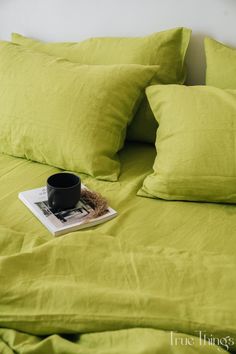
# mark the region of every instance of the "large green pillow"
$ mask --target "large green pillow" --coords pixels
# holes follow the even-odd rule
[[[200,86],[190,87],[174,85],[153,85],[146,90],[149,101],[159,125],[156,142],[157,156],[153,165],[154,172],[145,179],[139,195],[154,197],[170,200],[179,200],[236,203],[236,101],[236,90],[224,90],[208,86]]]
[[[159,65],[160,67],[157,73],[158,82],[162,84],[175,83],[183,83],[185,79],[186,73],[184,63],[185,54],[190,40],[191,30],[184,28],[177,28],[142,37],[132,37],[122,38],[118,37],[92,38],[81,42],[71,43],[45,43],[14,33],[12,35],[12,41],[17,43],[51,55],[63,57],[73,62],[78,62],[82,64],[98,64],[102,65],[115,64],[131,64],[154,65]],[[157,124],[151,111],[146,99],[145,98],[128,130],[128,139],[131,140],[155,143]]]
[[[127,125],[131,120],[142,97],[142,93],[157,71],[157,66],[127,65],[112,65],[108,66],[82,65],[34,51],[19,45],[6,42],[0,42],[0,152],[19,157],[23,157],[60,168],[78,172],[83,172],[98,178],[113,181],[117,180],[120,166],[117,153],[123,147]]]
[[[206,72],[206,85],[209,85],[225,89],[236,89],[236,49],[231,48],[223,44],[212,39],[207,37],[205,40],[205,45],[206,63],[207,67]]]

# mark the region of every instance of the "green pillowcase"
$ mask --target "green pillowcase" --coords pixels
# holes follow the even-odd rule
[[[231,48],[225,45],[210,38],[205,38],[205,49],[207,69],[206,70],[206,85],[214,86],[225,89],[236,89],[236,49]]]
[[[98,178],[113,181],[117,180],[120,166],[117,153],[123,147],[127,125],[131,120],[143,95],[142,93],[157,71],[157,66],[127,65],[112,65],[108,66],[82,65],[34,51],[19,45],[0,41],[0,152],[18,157],[22,157],[68,170],[86,173]]]
[[[236,91],[230,90],[224,90],[208,86],[200,86],[190,87],[174,85],[157,85],[147,88],[146,92],[151,106],[159,125],[156,142],[157,156],[153,166],[154,172],[145,179],[139,195],[154,197],[170,200],[179,200],[236,203]]]
[[[12,41],[14,42],[48,54],[63,57],[73,62],[78,62],[82,64],[97,64],[101,65],[116,64],[131,64],[154,65],[161,65],[157,73],[157,79],[160,84],[175,83],[183,83],[185,79],[185,74],[184,59],[189,42],[191,33],[190,29],[182,28],[177,28],[142,37],[133,37],[121,38],[117,37],[97,38],[92,38],[81,42],[73,43],[45,43],[25,37],[15,33],[12,34]],[[130,140],[154,143],[155,141],[157,125],[146,99],[145,98],[128,130],[128,139]]]

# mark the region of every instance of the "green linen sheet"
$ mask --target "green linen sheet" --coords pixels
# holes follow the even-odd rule
[[[103,182],[81,174],[82,180],[90,188],[99,191],[109,200],[109,204],[118,211],[118,217],[97,227],[68,234],[55,239],[18,199],[18,192],[44,185],[48,176],[58,170],[48,166],[0,154],[0,354],[43,354],[106,353],[159,354],[216,353],[236,350],[236,206],[205,203],[175,202],[150,199],[136,196],[144,178],[150,173],[155,156],[155,148],[149,145],[130,144],[120,153],[122,172],[118,182]],[[205,335],[211,338],[210,342],[204,342]]]

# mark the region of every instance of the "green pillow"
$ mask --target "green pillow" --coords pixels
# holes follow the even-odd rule
[[[191,33],[190,29],[182,28],[177,28],[142,37],[133,37],[122,38],[118,37],[96,38],[92,38],[81,42],[73,43],[45,43],[25,37],[15,33],[12,34],[12,41],[14,42],[48,54],[63,57],[73,62],[78,62],[82,64],[98,64],[102,65],[115,64],[131,64],[154,65],[161,65],[157,73],[157,79],[159,83],[183,83],[185,79],[185,74],[184,59],[189,42]],[[131,140],[155,143],[157,125],[146,99],[145,98],[141,106],[128,130],[128,139]]]
[[[206,70],[206,85],[214,86],[225,89],[236,89],[236,49],[231,48],[225,45],[210,38],[205,38],[205,49],[207,69]]]
[[[200,86],[190,87],[174,85],[157,85],[147,88],[146,92],[151,106],[159,125],[156,142],[157,156],[153,166],[154,172],[145,179],[139,195],[154,197],[170,200],[179,200],[236,203],[236,99],[236,90],[224,90],[208,86]]]
[[[63,59],[36,52],[22,46],[6,42],[0,42],[0,152],[18,157],[22,157],[68,170],[86,173],[101,179],[114,181],[118,178],[120,166],[117,153],[123,147],[127,125],[131,120],[142,97],[142,93],[157,71],[157,66],[127,65],[96,66],[75,64]]]

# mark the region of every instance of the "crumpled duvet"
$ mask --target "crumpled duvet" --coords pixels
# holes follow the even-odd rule
[[[123,172],[118,183],[100,182],[82,175],[83,182],[106,196],[111,204],[118,212],[118,217],[97,227],[54,238],[48,232],[17,198],[17,192],[42,186],[46,178],[57,170],[48,166],[6,156],[0,155],[0,354],[71,354],[75,353],[92,354],[114,354],[216,353],[236,350],[236,259],[235,255],[236,241],[236,206],[226,205],[159,201],[135,196],[146,174],[150,171],[154,156],[154,149],[146,145],[131,144],[121,154]]]

